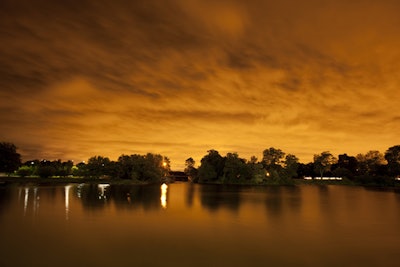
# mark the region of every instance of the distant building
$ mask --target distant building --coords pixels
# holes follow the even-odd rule
[[[185,181],[185,182],[189,181],[189,178],[188,177],[184,172],[180,171],[170,171],[169,174],[169,176],[172,180],[177,181]]]
[[[320,180],[342,180],[342,177],[321,177],[323,178],[319,177],[312,177],[308,176],[303,178],[306,180],[313,180],[311,179]]]

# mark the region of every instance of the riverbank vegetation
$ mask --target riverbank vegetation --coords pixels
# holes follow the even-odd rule
[[[305,164],[300,162],[295,155],[286,153],[279,149],[272,147],[264,150],[260,161],[254,156],[249,159],[242,158],[236,153],[229,152],[224,156],[220,155],[218,151],[212,149],[201,159],[199,167],[192,158],[188,158],[185,163],[186,167],[184,171],[191,181],[195,183],[228,184],[286,185],[291,185],[300,183],[331,183],[380,186],[397,186],[397,177],[400,177],[400,145],[389,147],[384,154],[378,151],[372,151],[354,156],[343,154],[336,157],[328,151],[314,155],[313,161]],[[155,183],[167,181],[171,172],[169,159],[162,155],[148,153],[144,155],[135,154],[131,155],[121,155],[116,162],[104,156],[93,156],[86,162],[75,164],[71,161],[30,160],[23,163],[15,145],[10,143],[2,142],[0,146],[0,172],[10,177],[30,178],[34,177],[43,179],[56,178],[60,181],[77,178],[85,180],[107,179],[115,181],[119,180],[137,183]],[[322,177],[340,177],[341,181],[323,180]],[[310,180],[302,180],[308,176]]]
[[[189,176],[192,181],[200,183],[254,184],[279,185],[288,185],[302,183],[312,183],[325,184],[330,183],[352,185],[379,186],[398,186],[397,180],[400,175],[400,145],[389,147],[384,155],[378,151],[369,151],[364,154],[359,154],[356,156],[349,156],[345,154],[338,155],[338,159],[327,150],[319,154],[315,154],[312,162],[306,164],[300,163],[295,155],[287,154],[281,150],[272,147],[263,151],[263,157],[260,161],[254,156],[249,160],[242,158],[236,153],[229,153],[225,156],[221,156],[216,150],[210,150],[201,160],[200,166],[196,169],[194,160],[190,158],[186,160],[186,164],[185,173]],[[323,179],[323,177],[340,177],[340,180]],[[310,177],[310,180],[302,180],[306,177]]]
[[[101,179],[129,181],[136,183],[157,183],[167,176],[170,170],[170,162],[167,157],[157,154],[148,153],[144,155],[135,154],[131,155],[121,155],[117,161],[111,161],[108,157],[98,156],[90,157],[87,163],[81,162],[75,165],[72,161],[66,161],[56,160],[52,161],[46,160],[31,160],[21,163],[20,155],[16,152],[16,148],[13,144],[5,143],[0,143],[0,172],[11,178],[11,176],[23,178],[40,178],[35,181],[46,181],[42,179],[56,178],[60,181],[92,181],[97,179]]]

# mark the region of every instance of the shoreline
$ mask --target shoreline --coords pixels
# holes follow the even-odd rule
[[[53,177],[49,178],[31,177],[5,176],[0,176],[0,186],[13,185],[35,184],[40,185],[48,185],[71,184],[89,183],[96,184],[101,184],[103,183],[119,185],[147,185],[167,183],[175,183],[171,180],[162,180],[158,182],[143,182],[131,180],[119,179],[90,178],[82,177]],[[217,182],[199,183],[197,184],[212,185],[224,185],[247,186],[289,186],[312,185],[332,185],[353,186],[357,186],[369,188],[380,188],[400,190],[400,182],[396,183],[393,185],[365,184],[356,183],[347,179],[338,181],[332,180],[314,180],[294,179],[289,183],[254,183],[239,182],[237,183],[223,183]]]
[[[113,184],[139,185],[144,185],[157,184],[157,183],[133,181],[134,180],[112,179],[91,178],[79,177],[54,177],[50,178],[30,177],[3,176],[0,176],[0,185],[10,185],[15,184],[19,185],[28,184],[49,185],[68,184],[76,184],[85,183],[100,184],[104,183]]]

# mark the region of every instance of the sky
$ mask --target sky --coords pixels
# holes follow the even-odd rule
[[[120,155],[155,153],[170,157],[172,169],[183,169],[186,158],[192,157],[198,164],[208,150],[215,149],[223,155],[236,151],[241,157],[249,159],[253,155],[261,159],[263,149],[274,147],[295,155],[304,163],[312,161],[314,155],[328,150],[335,155],[346,153],[350,155],[376,150],[384,152],[391,146],[400,144],[400,2],[396,0],[278,0],[219,1],[211,0],[158,0],[94,1],[0,0],[0,141],[15,143],[23,160],[38,159],[56,159],[82,161],[99,154],[116,161]]]

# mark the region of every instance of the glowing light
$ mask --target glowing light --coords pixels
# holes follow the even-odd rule
[[[165,162],[163,162],[163,167],[166,167],[167,165],[167,163]]]
[[[161,186],[161,195],[160,199],[161,201],[161,205],[165,210],[167,207],[167,191],[168,187],[164,182]]]

